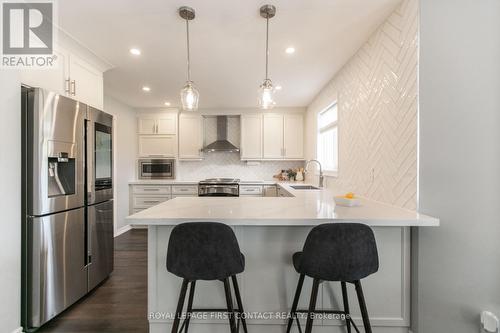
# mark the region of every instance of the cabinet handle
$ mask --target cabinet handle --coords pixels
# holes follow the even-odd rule
[[[156,134],[160,133],[159,132],[159,126],[160,125],[156,124]]]
[[[160,201],[158,200],[153,200],[155,201],[151,200],[149,201],[144,201],[144,203],[152,204],[156,203],[160,203]]]
[[[76,82],[77,81],[73,80],[71,82],[70,92],[72,96],[75,96],[76,94]]]
[[[147,189],[146,188],[142,190],[147,191],[158,191],[161,190],[157,188]]]
[[[69,78],[65,80],[65,94],[66,92],[69,96],[71,94],[70,87],[70,78]]]

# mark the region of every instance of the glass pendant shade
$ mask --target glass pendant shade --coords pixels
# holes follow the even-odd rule
[[[260,87],[259,92],[259,107],[262,109],[271,109],[275,106],[274,95],[274,89],[271,80],[267,79],[266,79]]]
[[[198,91],[191,81],[188,81],[184,87],[182,89],[180,93],[182,106],[183,110],[188,111],[196,111],[198,108],[199,97],[199,93]]]

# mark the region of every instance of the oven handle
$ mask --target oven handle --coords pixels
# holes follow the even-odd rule
[[[209,185],[201,184],[203,185],[199,185],[199,187],[204,188],[238,188],[238,185]]]

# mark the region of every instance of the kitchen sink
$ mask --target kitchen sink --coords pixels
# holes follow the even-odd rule
[[[308,185],[291,185],[292,188],[298,190],[319,190],[319,188],[314,186]]]

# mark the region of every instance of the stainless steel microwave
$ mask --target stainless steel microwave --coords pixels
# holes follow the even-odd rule
[[[138,162],[138,179],[175,179],[175,159],[140,159]]]

